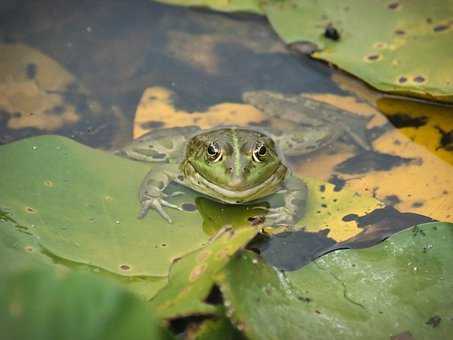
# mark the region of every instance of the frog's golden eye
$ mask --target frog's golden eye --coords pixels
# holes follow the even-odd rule
[[[255,147],[255,148],[253,152],[252,157],[254,161],[259,162],[263,161],[265,156],[267,155],[267,150],[266,146],[262,143],[258,143]]]
[[[217,142],[211,142],[207,148],[207,151],[208,159],[213,162],[216,162],[222,159],[222,153],[220,147]]]

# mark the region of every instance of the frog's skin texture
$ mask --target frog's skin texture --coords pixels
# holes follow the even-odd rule
[[[303,130],[307,140],[309,137],[307,134],[314,134],[318,141],[315,143],[307,143],[304,148],[310,148],[317,149],[331,143],[338,138],[346,137],[350,139],[359,147],[367,151],[372,149],[371,145],[366,136],[366,126],[371,118],[361,117],[350,113],[328,104],[300,95],[288,95],[267,91],[251,91],[243,94],[243,100],[261,110],[267,116],[293,122],[299,125],[299,129]],[[300,148],[293,148],[292,152],[298,155],[306,153],[310,151],[309,149],[304,150]],[[287,152],[283,151],[286,155],[291,155],[291,151]]]
[[[171,203],[171,199],[165,190],[172,181],[227,204],[246,204],[250,202],[256,203],[277,192],[284,192],[284,206],[268,208],[265,224],[273,226],[292,226],[303,216],[307,191],[305,183],[289,171],[284,161],[284,156],[300,156],[317,150],[347,133],[361,148],[368,149],[369,145],[364,137],[350,130],[357,122],[345,113],[341,116],[336,108],[301,96],[289,96],[263,91],[244,93],[244,100],[260,109],[270,118],[289,123],[285,129],[272,128],[272,134],[257,128],[223,127],[204,131],[195,126],[180,127],[154,130],[138,139],[117,153],[135,160],[156,163],[144,179],[139,191],[139,199],[142,207],[139,217],[144,218],[150,209],[154,209],[169,222],[172,222],[164,208],[171,208],[183,211],[180,207]]]

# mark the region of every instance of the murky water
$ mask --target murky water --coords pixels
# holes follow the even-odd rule
[[[28,137],[45,134],[59,134],[96,148],[114,150],[122,147],[152,129],[195,124],[205,128],[220,124],[259,125],[284,128],[285,123],[278,120],[269,121],[258,108],[241,100],[245,91],[268,90],[283,94],[300,94],[327,103],[352,114],[366,123],[358,133],[364,136],[370,148],[364,148],[350,134],[303,157],[290,158],[289,162],[299,175],[314,177],[334,184],[337,191],[347,188],[367,196],[372,196],[403,212],[420,214],[436,220],[453,221],[453,108],[386,96],[370,89],[351,77],[326,65],[289,51],[273,32],[263,18],[246,15],[227,15],[206,11],[167,6],[143,0],[133,4],[122,1],[74,2],[44,1],[3,1],[0,10],[0,143],[4,144]],[[387,218],[384,212],[380,219]]]

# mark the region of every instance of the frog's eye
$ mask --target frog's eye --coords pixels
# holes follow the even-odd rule
[[[267,149],[265,145],[262,143],[258,143],[255,148],[253,152],[252,157],[254,161],[259,162],[263,161],[263,160],[267,153]]]
[[[216,162],[222,159],[222,154],[219,146],[218,143],[214,142],[213,142],[208,146],[207,150],[207,154],[210,161]]]

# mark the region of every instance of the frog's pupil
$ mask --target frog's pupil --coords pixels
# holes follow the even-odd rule
[[[263,156],[265,155],[267,150],[265,146],[263,145],[259,148],[258,153],[259,156]]]
[[[218,150],[215,144],[210,144],[208,147],[207,151],[210,156],[215,156],[218,152]]]

